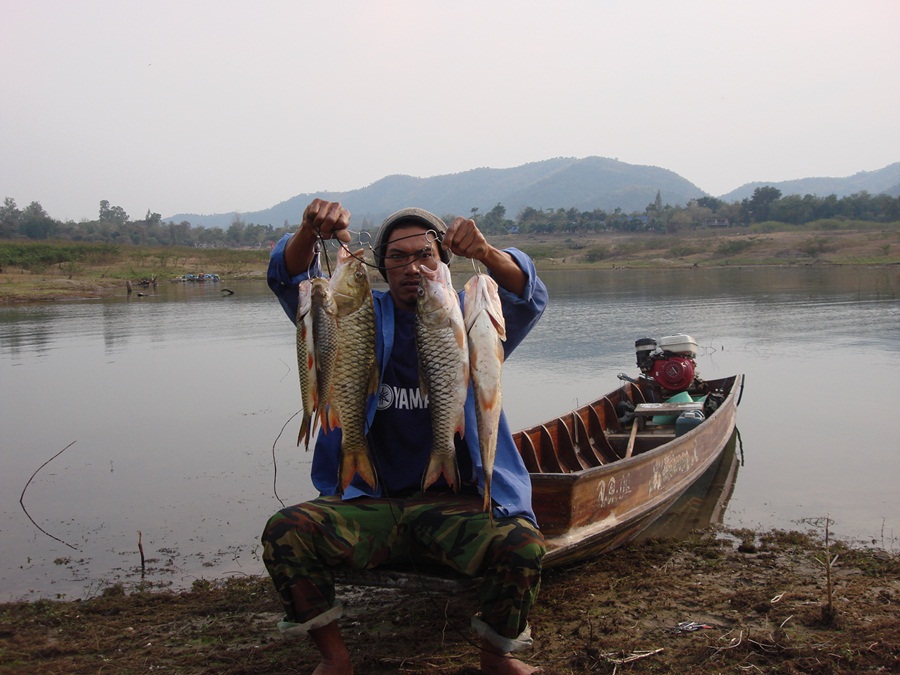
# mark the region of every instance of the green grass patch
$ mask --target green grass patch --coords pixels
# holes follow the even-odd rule
[[[61,266],[94,265],[113,260],[119,255],[120,249],[118,245],[101,243],[92,244],[80,243],[16,242],[0,242],[0,269],[16,267],[35,272],[39,272],[55,265]]]
[[[602,245],[600,246],[594,246],[588,249],[584,256],[585,261],[589,263],[599,262],[600,261],[610,257],[611,253],[611,250],[609,246]]]
[[[754,246],[754,242],[750,240],[742,239],[740,240],[728,241],[720,243],[716,250],[717,255],[725,257],[732,257],[745,252],[749,249]]]
[[[533,259],[546,259],[563,257],[567,252],[561,247],[544,244],[524,244],[522,250]]]

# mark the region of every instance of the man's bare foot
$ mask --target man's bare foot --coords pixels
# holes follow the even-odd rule
[[[482,644],[480,663],[480,667],[482,671],[488,675],[528,675],[542,672],[540,669],[529,665],[513,657],[509,654],[504,654],[499,652],[496,647],[485,641]]]
[[[317,629],[310,630],[309,634],[322,656],[321,662],[313,672],[313,675],[354,675],[350,655],[342,638],[336,620],[325,626]]]
[[[327,663],[323,660],[314,671],[312,675],[353,675],[352,664],[348,662],[345,664],[339,664]]]

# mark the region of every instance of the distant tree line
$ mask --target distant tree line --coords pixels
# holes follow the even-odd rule
[[[193,226],[187,220],[178,223],[163,221],[160,214],[148,211],[144,219],[132,220],[121,206],[111,206],[107,199],[100,202],[99,215],[96,220],[78,222],[70,221],[63,222],[55,220],[48,215],[39,202],[33,202],[20,211],[15,200],[7,197],[0,209],[0,239],[25,238],[35,240],[56,240],[121,244],[164,246],[190,246],[236,248],[253,248],[266,247],[270,241],[276,240],[292,229],[286,222],[282,228],[246,223],[236,215],[228,229]]]
[[[471,209],[471,214],[486,234],[596,232],[657,232],[674,233],[695,228],[740,226],[766,222],[777,222],[795,225],[824,220],[850,220],[876,222],[900,222],[900,198],[883,194],[873,195],[864,191],[840,198],[830,195],[826,197],[790,195],[785,196],[774,186],[757,187],[750,198],[730,203],[708,196],[693,200],[685,206],[663,204],[661,194],[641,212],[624,213],[620,208],[610,213],[602,209],[580,211],[574,208],[540,209],[527,206],[513,219],[506,218],[506,209],[500,202],[486,213],[478,213],[478,208]],[[55,220],[48,215],[39,202],[33,202],[23,209],[19,209],[14,199],[7,197],[0,209],[0,239],[60,240],[78,242],[98,242],[118,244],[239,248],[263,248],[295,228],[286,222],[280,228],[246,222],[236,215],[228,228],[193,226],[187,220],[177,223],[163,221],[160,214],[148,211],[143,219],[134,220],[120,207],[102,200],[97,220],[77,222]]]
[[[750,198],[730,203],[709,196],[690,201],[686,206],[673,206],[662,203],[661,194],[641,212],[624,213],[620,208],[610,213],[604,210],[580,211],[575,208],[548,210],[525,207],[514,220],[506,219],[506,209],[499,203],[487,213],[479,214],[473,208],[473,214],[482,229],[489,234],[513,230],[525,233],[599,232],[610,231],[635,232],[645,231],[674,233],[695,228],[740,226],[768,222],[798,225],[821,220],[850,220],[876,222],[900,222],[900,198],[883,194],[873,195],[865,191],[841,198],[832,195],[822,198],[812,195],[783,195],[779,189],[768,186],[756,188]]]

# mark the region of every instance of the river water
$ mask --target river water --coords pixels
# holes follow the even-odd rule
[[[268,516],[282,505],[315,496],[308,479],[310,455],[296,447],[299,402],[293,328],[263,282],[165,283],[138,297],[0,308],[0,599],[90,596],[110,584],[142,582],[139,540],[145,556],[143,583],[184,588],[197,579],[263,572],[258,537]],[[740,468],[721,522],[730,527],[809,529],[814,521],[829,516],[838,537],[896,550],[900,533],[900,453],[894,417],[900,408],[896,382],[900,369],[900,269],[802,267],[544,273],[552,301],[539,325],[507,362],[504,372],[504,403],[512,428],[532,426],[618,387],[617,373],[636,375],[634,339],[688,333],[699,342],[699,375],[710,378],[743,372],[747,382],[738,415]]]

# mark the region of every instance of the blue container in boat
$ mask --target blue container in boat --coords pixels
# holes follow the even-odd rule
[[[686,433],[702,423],[706,418],[701,410],[683,411],[677,418],[675,424],[675,429],[676,437]]]

